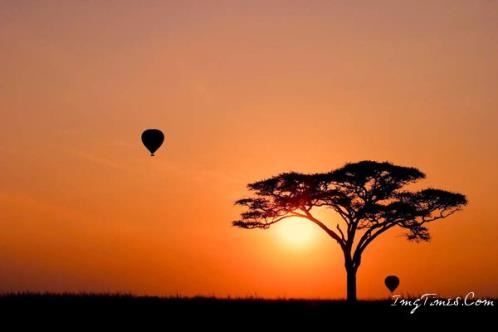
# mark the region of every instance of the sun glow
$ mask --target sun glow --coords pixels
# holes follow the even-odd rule
[[[311,245],[317,237],[317,233],[316,226],[307,220],[300,218],[296,217],[292,217],[281,222],[277,224],[274,228],[276,234],[281,241],[290,246],[297,248],[301,248],[306,247]]]

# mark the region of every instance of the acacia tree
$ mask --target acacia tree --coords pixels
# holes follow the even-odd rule
[[[337,242],[344,255],[344,261],[347,277],[347,301],[356,301],[356,275],[361,262],[362,255],[369,244],[388,230],[397,226],[407,231],[407,239],[417,241],[428,241],[430,236],[426,226],[430,222],[445,218],[459,210],[467,203],[466,197],[461,194],[431,188],[418,191],[409,191],[405,189],[406,185],[426,177],[416,168],[398,166],[388,162],[362,161],[355,163],[348,163],[343,167],[327,173],[313,174],[303,174],[294,172],[284,173],[268,179],[249,184],[247,188],[255,193],[254,197],[237,200],[235,204],[246,207],[246,211],[241,214],[241,219],[233,222],[234,226],[246,229],[267,229],[272,225],[291,217],[298,217],[311,222],[318,226]],[[331,224],[317,218],[315,210],[321,207],[328,208],[340,216],[338,223]]]

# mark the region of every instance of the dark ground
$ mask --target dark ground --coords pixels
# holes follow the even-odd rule
[[[8,294],[0,296],[0,324],[14,322],[18,328],[23,325],[50,326],[62,325],[73,328],[77,327],[107,324],[114,327],[121,326],[130,327],[137,324],[144,330],[149,326],[169,328],[176,326],[226,327],[237,330],[244,327],[293,326],[320,327],[319,330],[335,330],[338,324],[354,327],[370,325],[396,329],[403,329],[437,324],[442,327],[447,327],[462,323],[471,323],[475,328],[481,325],[485,326],[498,321],[497,300],[494,307],[468,307],[464,306],[452,307],[420,307],[414,314],[410,314],[411,307],[392,306],[392,301],[361,301],[353,305],[339,300],[299,300],[223,299],[200,297],[189,298],[173,297],[168,298],[119,295],[68,294],[64,295],[46,294]]]

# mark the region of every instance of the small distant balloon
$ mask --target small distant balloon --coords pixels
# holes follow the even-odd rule
[[[162,144],[164,140],[164,135],[161,130],[157,129],[147,129],[142,133],[141,138],[144,145],[150,152],[152,157],[154,154],[159,148]]]
[[[392,292],[398,287],[400,282],[398,277],[394,275],[390,275],[385,278],[385,284],[388,289]]]

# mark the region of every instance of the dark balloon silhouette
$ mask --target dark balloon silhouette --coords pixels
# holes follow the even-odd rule
[[[146,148],[150,151],[152,157],[154,154],[162,144],[164,140],[164,135],[161,130],[155,129],[147,129],[142,133],[141,137],[142,141]]]
[[[396,276],[392,275],[385,277],[385,284],[388,289],[392,292],[399,286],[399,278]]]

